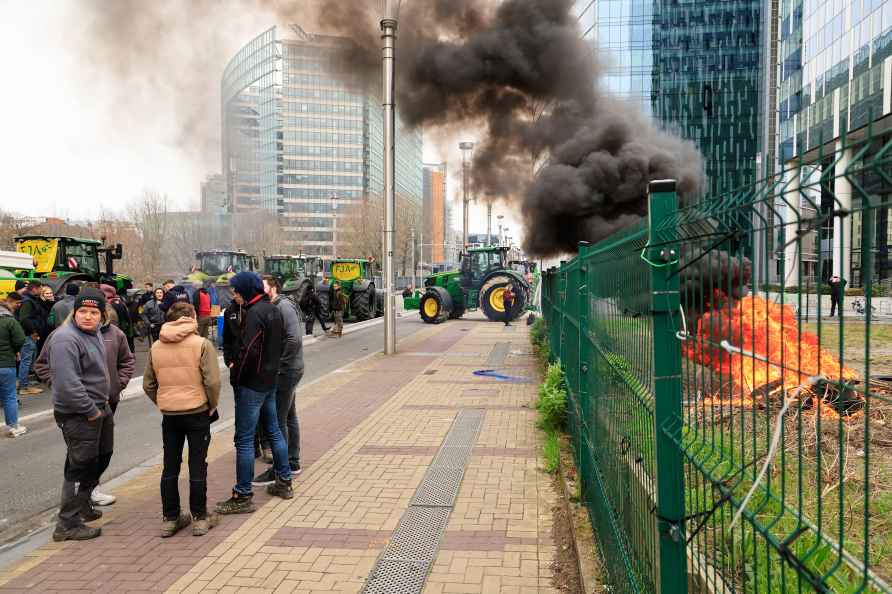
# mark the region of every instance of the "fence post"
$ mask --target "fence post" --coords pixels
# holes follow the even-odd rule
[[[657,247],[647,248],[650,265],[655,415],[654,422],[656,458],[657,507],[656,511],[659,542],[658,592],[662,594],[683,594],[687,592],[687,576],[684,516],[684,470],[681,450],[679,446],[681,435],[681,355],[673,318],[679,310],[679,276],[672,274],[678,267],[678,246],[673,243],[677,238],[677,231],[674,226],[660,227],[660,223],[675,215],[677,208],[676,180],[657,180],[649,184],[649,243]]]

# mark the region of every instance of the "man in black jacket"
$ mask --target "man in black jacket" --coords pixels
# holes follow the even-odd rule
[[[47,336],[48,312],[40,302],[40,295],[43,289],[43,284],[38,280],[34,279],[30,281],[21,306],[17,313],[19,321],[24,331],[26,338],[25,343],[21,348],[18,374],[20,395],[29,395],[40,394],[43,390],[38,386],[29,387],[29,377],[32,363],[39,353],[38,346],[42,336]]]
[[[287,499],[293,498],[291,469],[289,465],[287,446],[278,425],[276,406],[276,380],[282,355],[283,343],[285,339],[282,315],[264,292],[262,281],[256,273],[244,271],[232,277],[229,283],[244,302],[239,333],[233,351],[238,353],[229,364],[231,381],[235,394],[236,481],[231,498],[217,504],[217,512],[223,514],[249,513],[254,511],[252,484],[254,473],[254,440],[258,417],[268,437],[272,448],[275,483],[266,487],[269,494]]]

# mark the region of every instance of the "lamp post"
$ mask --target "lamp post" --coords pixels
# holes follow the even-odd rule
[[[459,144],[462,153],[462,173],[463,195],[463,222],[462,233],[463,249],[467,247],[468,243],[469,223],[469,204],[470,200],[469,191],[469,177],[468,173],[469,165],[468,159],[470,152],[474,147],[474,143],[466,141]]]
[[[411,254],[412,276],[412,285],[413,291],[417,285],[416,278],[417,269],[416,262],[416,250],[415,233],[415,229],[413,226],[411,229]]]
[[[394,92],[395,44],[400,0],[384,0],[384,16],[380,22],[383,45],[382,55],[383,79],[384,143],[384,177],[385,217],[383,233],[384,279],[385,302],[384,307],[384,355],[392,355],[396,353],[396,315],[394,297],[394,268],[393,264],[395,208],[395,109]]]
[[[332,194],[330,198],[331,198],[331,203],[333,223],[333,233],[332,237],[333,249],[333,259],[337,260],[337,210],[338,206],[336,194]]]

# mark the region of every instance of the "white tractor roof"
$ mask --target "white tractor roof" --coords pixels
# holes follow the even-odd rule
[[[32,256],[28,254],[14,251],[4,251],[0,250],[0,268],[4,268],[18,270],[30,270],[34,269]]]

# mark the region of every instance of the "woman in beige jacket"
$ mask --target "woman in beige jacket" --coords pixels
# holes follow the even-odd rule
[[[202,536],[217,523],[217,516],[207,512],[207,453],[210,440],[210,423],[216,412],[220,389],[220,376],[216,350],[210,341],[197,335],[196,312],[191,304],[179,302],[173,305],[167,313],[167,321],[161,328],[159,340],[152,345],[143,381],[144,391],[163,413],[162,428],[164,459],[160,486],[163,512],[162,537],[170,537],[194,520],[193,535]],[[183,446],[187,440],[189,445],[190,509],[192,515],[181,513],[178,485]]]

